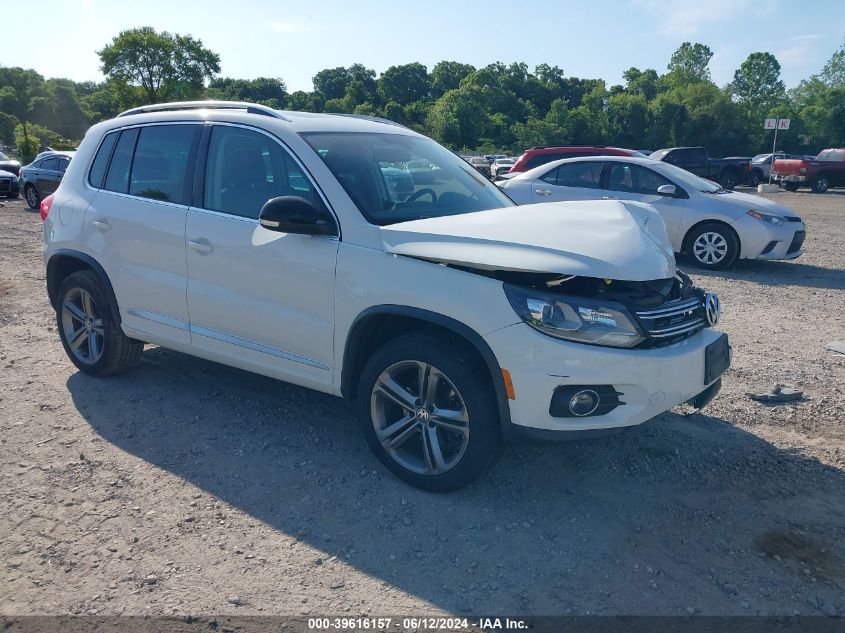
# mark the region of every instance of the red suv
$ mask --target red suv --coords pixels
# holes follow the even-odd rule
[[[558,159],[600,155],[646,157],[646,155],[634,150],[613,147],[597,146],[538,146],[525,151],[509,171],[509,173],[523,172]]]

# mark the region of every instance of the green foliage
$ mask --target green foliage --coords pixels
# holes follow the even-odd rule
[[[480,68],[456,61],[442,60],[430,70],[418,62],[391,66],[380,75],[361,64],[320,70],[313,78],[314,90],[289,93],[282,78],[214,78],[219,71],[219,57],[191,37],[156,32],[148,27],[123,32],[99,52],[107,78],[104,82],[75,82],[65,79],[46,79],[31,69],[0,67],[0,137],[8,143],[15,139],[27,152],[44,144],[73,147],[89,125],[146,102],[196,98],[244,100],[292,110],[351,113],[389,118],[438,140],[455,149],[519,152],[530,146],[549,144],[602,144],[633,148],[704,144],[712,154],[753,154],[771,147],[771,134],[762,130],[762,119],[771,115],[792,118],[791,129],[780,137],[784,150],[814,152],[824,147],[845,146],[845,44],[836,50],[820,72],[787,92],[780,77],[780,64],[769,52],[752,53],[736,71],[731,84],[721,89],[711,81],[709,68],[712,52],[705,44],[685,42],[672,54],[665,73],[632,67],[623,73],[625,83],[608,87],[602,79],[567,77],[561,67],[539,63],[532,72],[525,63],[492,63]]]
[[[102,65],[101,70],[109,78],[131,86],[139,86],[146,102],[153,103],[198,97],[203,91],[204,82],[220,72],[220,59],[217,54],[203,47],[202,42],[187,35],[171,34],[165,31],[158,33],[150,26],[123,31],[98,52]]]

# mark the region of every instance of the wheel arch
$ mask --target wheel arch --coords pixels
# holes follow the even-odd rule
[[[731,232],[737,242],[738,248],[738,252],[737,259],[741,259],[742,249],[742,242],[737,232],[729,223],[719,219],[714,218],[712,219],[705,219],[698,222],[691,226],[686,232],[683,239],[681,252],[686,253],[689,246],[689,241],[693,233],[699,228],[704,225],[711,224],[718,224],[723,226]]]
[[[500,366],[493,351],[481,335],[465,324],[450,317],[424,309],[397,305],[379,305],[370,307],[358,315],[350,328],[346,341],[341,372],[341,394],[347,398],[353,398],[356,390],[356,381],[370,350],[396,337],[413,331],[436,330],[444,331],[465,341],[476,353],[486,368],[495,393],[502,437],[508,440],[511,436],[511,421],[507,393]]]
[[[91,270],[97,275],[104,288],[114,320],[119,326],[121,322],[120,312],[112,285],[103,267],[91,255],[68,249],[60,249],[50,256],[46,269],[46,275],[47,291],[51,306],[56,309],[58,291],[65,279],[71,274],[84,270]]]

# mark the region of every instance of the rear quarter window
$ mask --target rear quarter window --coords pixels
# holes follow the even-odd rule
[[[91,186],[98,189],[102,187],[108,165],[111,155],[120,133],[118,132],[111,132],[105,136],[100,146],[90,169],[88,181]]]

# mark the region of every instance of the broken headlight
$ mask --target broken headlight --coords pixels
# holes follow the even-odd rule
[[[634,319],[623,305],[612,301],[600,301],[578,297],[549,293],[534,289],[505,284],[504,289],[510,304],[525,323],[537,330],[553,337],[577,342],[607,346],[629,348],[637,345],[646,338],[635,323]]]

